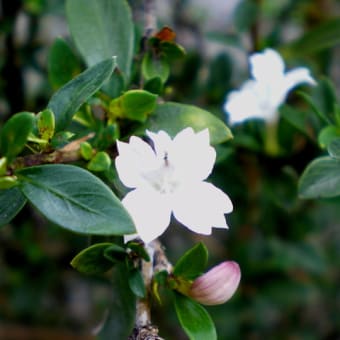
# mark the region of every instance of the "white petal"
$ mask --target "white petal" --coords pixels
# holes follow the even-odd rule
[[[224,216],[225,213],[230,213],[233,208],[232,203],[227,195],[210,183],[204,182],[200,182],[193,185],[189,185],[181,188],[177,191],[173,200],[173,212],[176,219],[191,230],[195,232],[207,235],[211,233],[211,227],[228,228]]]
[[[165,155],[165,153],[168,153],[169,149],[171,146],[172,141],[170,137],[165,131],[161,130],[159,132],[155,133],[152,132],[148,130],[147,129],[146,133],[150,138],[152,140],[155,151],[158,157],[159,157],[163,159]]]
[[[147,166],[151,168],[155,166],[156,157],[151,147],[141,139],[133,136],[128,143],[117,141],[117,146],[119,154],[116,158],[115,163],[118,174],[120,179],[124,185],[130,188],[134,188],[140,185],[144,180],[141,174],[143,170]]]
[[[286,93],[293,88],[298,85],[302,83],[304,83],[312,85],[316,85],[315,81],[310,74],[309,70],[307,68],[303,67],[299,67],[292,70],[286,73],[284,81],[284,85]]]
[[[170,222],[171,212],[171,208],[168,197],[166,195],[162,195],[151,189],[147,188],[139,188],[128,193],[122,201],[123,204],[130,214],[135,224],[138,236],[146,243],[148,243],[155,239],[164,233]]]
[[[176,176],[183,182],[194,181],[200,181],[206,179],[212,171],[216,157],[216,152],[214,148],[210,146],[209,139],[209,130],[205,129],[197,133],[194,132],[192,128],[187,128],[177,134],[173,141],[171,151],[170,149],[168,157],[170,165],[173,165],[176,172]]]
[[[230,123],[233,124],[240,123],[247,119],[256,118],[263,118],[264,114],[263,110],[260,105],[260,103],[267,99],[262,95],[258,89],[258,85],[256,81],[249,80],[242,86],[240,90],[230,92],[225,103],[224,108],[228,114]]]
[[[259,81],[269,83],[275,83],[275,81],[281,81],[284,75],[284,62],[282,58],[279,53],[272,49],[266,49],[261,53],[255,53],[250,57],[250,61],[251,73],[254,78]]]

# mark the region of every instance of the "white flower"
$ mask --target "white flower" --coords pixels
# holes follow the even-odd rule
[[[147,243],[155,239],[165,231],[169,224],[172,212],[177,220],[194,232],[207,235],[211,233],[211,227],[228,228],[223,214],[231,212],[233,208],[232,203],[227,195],[210,183],[204,181],[212,171],[216,156],[215,149],[209,145],[209,133],[207,129],[197,133],[191,128],[186,128],[177,134],[172,140],[166,132],[162,131],[155,133],[146,131],[153,144],[153,148],[148,144],[138,137],[132,136],[128,143],[117,141],[119,155],[116,159],[116,169],[121,180],[125,186],[134,189],[125,196],[122,202],[130,214],[135,224],[138,236]]]
[[[228,96],[224,108],[229,115],[230,124],[238,123],[250,118],[261,118],[268,122],[274,122],[278,119],[277,112],[278,107],[284,102],[289,91],[299,84],[304,83],[312,85],[316,84],[308,69],[303,67],[299,67],[285,73],[284,70],[284,62],[281,56],[275,51],[271,49],[266,49],[261,53],[256,53],[250,56],[250,64],[252,79],[246,81],[243,85],[240,90],[232,91]]]

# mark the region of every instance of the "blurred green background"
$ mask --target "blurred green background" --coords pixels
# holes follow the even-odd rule
[[[299,199],[297,193],[298,178],[311,160],[325,152],[318,144],[318,134],[323,126],[313,110],[297,90],[286,101],[297,109],[293,114],[282,108],[279,130],[280,143],[285,153],[276,157],[267,156],[263,151],[263,123],[255,120],[233,128],[235,139],[217,147],[218,159],[211,180],[230,196],[234,204],[234,212],[226,217],[231,228],[227,231],[215,230],[211,238],[194,235],[178,225],[174,225],[161,237],[169,257],[174,263],[193,243],[202,240],[210,250],[210,266],[227,259],[238,261],[242,271],[241,284],[235,296],[227,304],[207,308],[215,321],[220,339],[331,339],[340,339],[340,268],[340,199],[307,201]],[[290,67],[307,65],[320,85],[306,91],[320,110],[326,111],[333,107],[340,90],[340,2],[336,0],[237,0],[229,1],[170,0],[156,2],[159,28],[167,24],[177,32],[177,40],[187,51],[187,56],[174,64],[166,93],[166,100],[195,104],[212,112],[227,122],[227,118],[222,108],[228,91],[239,87],[249,76],[247,57],[249,53],[271,47],[280,51]],[[104,318],[111,295],[109,274],[103,277],[89,277],[72,270],[69,261],[94,240],[62,230],[52,224],[27,205],[10,224],[0,227],[0,339],[92,339],[91,334]],[[0,5],[0,121],[4,121],[12,114],[23,110],[37,112],[45,107],[53,91],[48,80],[48,50],[56,37],[61,36],[70,41],[64,10],[64,0],[1,0]],[[161,335],[167,339],[186,339],[177,321],[173,308],[166,297],[162,306],[154,305],[153,320],[159,327]],[[137,27],[141,32],[143,24],[143,1],[130,1]]]

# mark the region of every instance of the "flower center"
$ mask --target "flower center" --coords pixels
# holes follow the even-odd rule
[[[176,179],[174,167],[168,159],[168,154],[169,153],[165,152],[161,162],[159,168],[148,172],[143,174],[143,176],[151,187],[157,191],[162,194],[169,194],[173,193],[178,186],[180,182]]]

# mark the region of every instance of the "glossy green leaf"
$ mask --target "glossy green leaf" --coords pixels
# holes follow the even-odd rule
[[[328,151],[331,157],[334,158],[339,159],[340,161],[340,138],[335,138],[329,143],[328,147]]]
[[[23,195],[18,187],[15,187],[10,189],[4,190],[0,190],[0,226],[4,225],[11,221],[20,211],[26,203],[26,199],[24,195]]]
[[[80,64],[77,58],[72,50],[65,40],[61,38],[57,38],[52,45],[49,52],[48,61],[48,74],[49,80],[54,89],[58,89],[69,81],[81,72]]]
[[[87,274],[98,274],[103,273],[109,270],[113,265],[112,261],[108,260],[104,255],[106,249],[112,245],[112,243],[99,243],[91,246],[83,250],[74,257],[71,262],[71,265],[80,272]]]
[[[185,56],[186,52],[184,48],[180,45],[174,42],[170,41],[162,41],[160,44],[160,49],[163,55],[164,54],[168,60],[174,60]]]
[[[98,171],[96,172],[104,171],[108,170],[111,164],[111,159],[109,155],[104,151],[100,151],[92,158],[87,167],[90,171]]]
[[[174,267],[173,272],[174,276],[180,276],[187,279],[194,279],[204,272],[204,270],[207,264],[208,258],[208,251],[205,245],[201,242],[196,245],[190,249],[179,259]]]
[[[135,232],[132,220],[117,197],[113,193],[103,182],[89,172],[76,166],[56,164],[31,167],[20,170],[16,173],[21,182],[21,187],[22,191],[29,201],[49,219],[60,226],[73,231],[86,234],[109,235],[122,235]]]
[[[56,130],[59,131],[67,127],[70,123],[74,115],[81,105],[95,93],[99,90],[102,85],[111,75],[116,65],[114,57],[99,63],[89,68],[75,78],[73,79],[61,88],[53,95],[48,104],[48,108],[54,112],[56,121]]]
[[[86,160],[90,160],[92,157],[94,153],[94,151],[91,144],[87,142],[84,142],[80,144],[80,153],[82,157]]]
[[[115,339],[128,339],[132,332],[134,325],[136,309],[136,296],[131,290],[128,284],[128,273],[125,264],[119,264],[114,267],[113,279],[111,285],[112,296],[109,314],[102,328],[96,338],[100,340]]]
[[[129,277],[128,282],[131,290],[133,291],[136,296],[140,298],[144,298],[146,294],[145,284],[144,283],[143,278],[141,274],[140,270],[136,269],[133,270],[129,272]]]
[[[113,56],[117,56],[117,63],[119,68],[128,79],[130,75],[134,49],[134,27],[130,8],[126,0],[104,0],[88,1],[85,6],[83,0],[68,0],[66,3],[66,12],[70,31],[74,39],[76,46],[86,61],[87,65],[92,66],[100,62]]]
[[[319,145],[323,148],[327,148],[327,147],[331,142],[333,140],[340,137],[340,127],[338,127],[334,125],[328,125],[321,130],[318,136],[318,141]]]
[[[170,102],[163,104],[159,104],[156,109],[139,131],[144,134],[145,129],[152,131],[156,131],[163,130],[169,133],[173,137],[182,130],[187,127],[192,127],[197,132],[202,130],[208,127],[210,134],[210,140],[211,144],[218,144],[226,141],[232,138],[232,134],[229,128],[219,119],[209,112],[195,106]]]
[[[190,340],[213,340],[217,339],[216,329],[212,320],[210,316],[206,310],[199,304],[191,299],[181,294],[175,293],[175,307],[176,313],[182,327],[188,336]]]
[[[39,136],[44,140],[48,141],[49,140],[53,137],[55,129],[55,119],[54,115],[52,111],[48,109],[47,109],[40,112],[39,113],[37,117],[37,127],[39,132]]]
[[[154,56],[153,53],[149,52],[144,55],[142,63],[142,74],[145,80],[147,81],[156,77],[159,77],[162,81],[164,83],[166,82],[169,76],[170,72],[170,67],[167,60],[165,56]]]
[[[112,116],[112,120],[115,117],[126,118],[143,122],[145,121],[147,117],[156,107],[157,95],[144,90],[131,90],[126,92],[121,96],[111,101],[110,106],[110,112]]]
[[[18,185],[18,181],[16,177],[14,176],[1,176],[0,179],[0,190],[2,190],[9,189]]]
[[[321,157],[314,160],[307,166],[300,179],[299,184],[299,193],[300,197],[305,198],[328,198],[338,196],[340,195],[340,160],[329,157]]]
[[[12,116],[3,126],[0,131],[0,153],[4,156],[10,161],[14,157],[22,151],[33,128],[35,118],[33,113],[25,112],[21,112]]]

